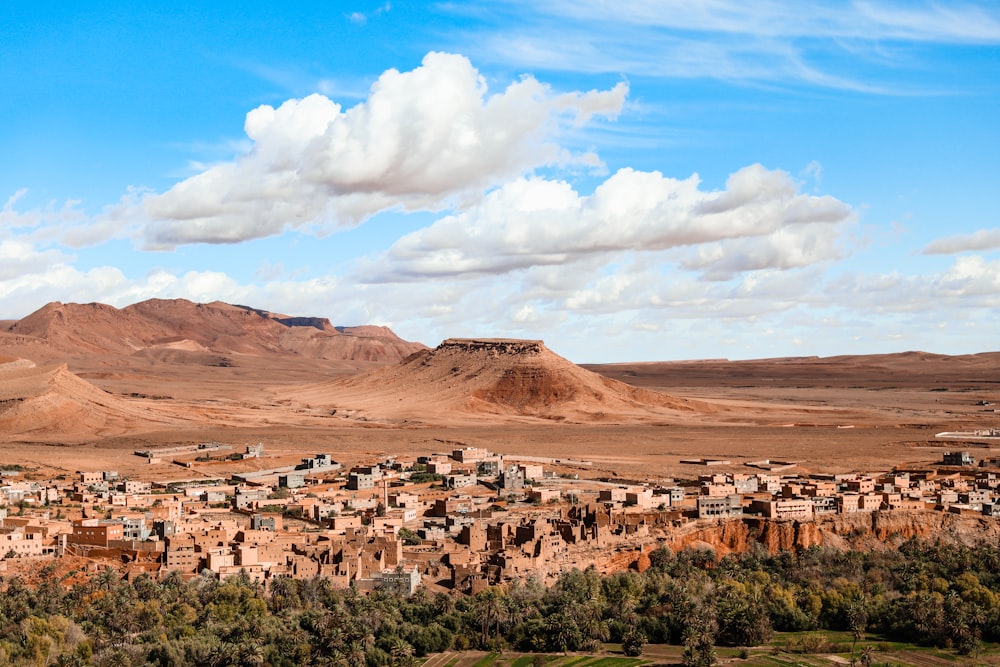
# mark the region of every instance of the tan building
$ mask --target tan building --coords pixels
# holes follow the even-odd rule
[[[860,511],[860,496],[855,493],[844,493],[837,497],[837,504],[838,512],[843,514],[856,513]]]
[[[634,489],[626,491],[626,504],[633,505],[643,509],[650,509],[653,505],[653,494],[652,489]]]
[[[104,479],[104,474],[101,472],[82,471],[78,473],[80,483],[86,486],[103,483]]]
[[[754,500],[751,505],[751,510],[769,518],[780,519],[812,519],[814,514],[813,504],[810,500],[802,499],[781,499],[779,500]]]
[[[832,482],[815,482],[815,483],[804,485],[802,491],[802,495],[809,497],[832,497],[836,495],[837,489],[836,485]]]
[[[163,568],[166,571],[175,570],[186,573],[196,573],[199,571],[202,558],[202,554],[189,548],[187,549],[168,549],[165,554],[165,562]]]
[[[845,483],[847,490],[852,491],[856,493],[863,494],[873,493],[876,485],[875,480],[867,477],[862,477],[860,478],[846,481]]]
[[[600,489],[599,500],[602,502],[625,503],[627,490],[625,487],[615,487],[617,488],[605,489]]]
[[[16,528],[5,528],[0,531],[0,560],[9,556],[25,557],[42,556],[44,551],[42,536],[41,532],[26,532],[23,527]]]
[[[523,474],[526,480],[535,480],[542,479],[544,473],[542,464],[519,464],[518,467]]]
[[[485,460],[491,456],[489,451],[484,448],[466,447],[467,448],[453,450],[452,457],[456,461],[464,463],[477,463]]]

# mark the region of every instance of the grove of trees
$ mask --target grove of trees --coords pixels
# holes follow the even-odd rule
[[[469,648],[553,652],[599,649],[604,642],[620,642],[627,653],[638,656],[647,642],[683,645],[685,665],[713,665],[716,646],[752,646],[768,642],[775,631],[838,630],[851,633],[855,645],[870,631],[890,638],[975,652],[983,641],[1000,641],[1000,547],[993,545],[968,546],[910,541],[897,550],[843,551],[819,548],[773,556],[761,550],[717,559],[710,551],[654,552],[646,572],[627,571],[601,577],[594,569],[565,571],[549,589],[531,579],[506,588],[492,587],[474,596],[433,595],[423,590],[408,598],[333,589],[326,580],[274,579],[268,590],[241,577],[220,582],[208,573],[189,581],[174,573],[159,581],[145,575],[125,582],[111,569],[66,587],[52,565],[41,570],[39,584],[30,587],[17,577],[0,579],[0,665],[277,665],[409,665],[428,653]]]

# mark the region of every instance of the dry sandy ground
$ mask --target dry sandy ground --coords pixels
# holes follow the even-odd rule
[[[823,359],[657,363],[587,367],[609,377],[671,396],[708,407],[697,411],[665,410],[639,420],[613,416],[588,423],[565,423],[543,418],[512,419],[499,415],[457,416],[448,405],[437,411],[423,404],[420,419],[398,420],[373,416],[371,404],[355,411],[335,398],[337,415],[322,401],[295,400],[297,391],[361,371],[366,366],[282,357],[232,355],[232,367],[178,363],[142,357],[79,356],[66,360],[72,373],[115,396],[112,403],[130,417],[116,433],[103,421],[101,436],[81,418],[82,429],[31,435],[0,430],[1,462],[28,464],[65,472],[111,468],[142,478],[175,478],[213,474],[205,467],[192,472],[167,464],[148,466],[130,452],[139,447],[218,441],[240,446],[262,441],[273,458],[253,465],[281,465],[320,451],[348,465],[384,455],[448,451],[459,446],[480,446],[504,453],[591,461],[593,466],[564,468],[582,475],[650,479],[689,477],[719,469],[680,463],[682,459],[696,457],[724,458],[745,472],[744,462],[766,459],[798,462],[798,471],[874,470],[939,460],[941,452],[952,448],[973,449],[979,458],[991,451],[976,443],[948,443],[935,440],[935,432],[1000,426],[1000,415],[985,403],[1000,402],[1000,353],[951,358],[919,354]],[[151,410],[162,420],[140,423],[133,416]]]

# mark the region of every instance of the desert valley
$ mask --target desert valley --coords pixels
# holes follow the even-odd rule
[[[448,340],[433,350],[379,327],[335,327],[325,320],[278,315],[240,306],[152,300],[120,310],[100,304],[50,304],[18,322],[0,322],[0,352],[3,356],[1,433],[10,462],[84,469],[95,461],[127,470],[135,447],[219,440],[236,444],[265,441],[270,449],[296,455],[327,448],[348,464],[363,463],[366,457],[420,453],[438,438],[512,455],[533,453],[592,460],[597,471],[668,476],[691,470],[680,460],[701,457],[729,459],[738,467],[748,460],[775,459],[795,461],[800,471],[839,472],[931,463],[953,445],[934,438],[935,433],[992,427],[1000,353],[950,357],[925,353],[738,361],[715,360],[577,366],[536,341],[510,341],[507,351],[489,351],[490,342]]]
[[[1000,540],[1000,440],[997,436],[1000,352],[951,358],[927,353],[740,361],[712,360],[577,366],[538,340],[448,339],[433,348],[402,340],[385,327],[336,327],[326,319],[278,314],[234,304],[153,300],[118,309],[100,304],[49,304],[21,320],[0,323],[0,437],[3,443],[4,575],[37,584],[40,565],[68,584],[109,569],[121,577],[240,579],[270,590],[285,581],[323,580],[336,589],[481,597],[531,580],[557,588],[568,572],[592,571],[603,576],[650,569],[662,553],[801,554],[814,548],[877,551],[932,537],[957,546]]]

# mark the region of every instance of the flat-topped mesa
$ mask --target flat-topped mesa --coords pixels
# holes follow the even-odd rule
[[[542,341],[504,338],[448,338],[435,348],[414,353],[397,365],[384,367],[288,392],[289,400],[308,404],[350,409],[371,418],[431,423],[438,418],[442,423],[477,422],[483,418],[516,420],[539,419],[577,423],[605,423],[660,422],[665,418],[702,409],[696,402],[629,385],[586,370],[553,352]]]
[[[465,353],[486,352],[496,357],[501,355],[520,356],[537,356],[546,350],[544,342],[540,340],[508,339],[502,338],[480,338],[476,339],[460,338],[450,338],[443,341],[435,350],[440,351],[459,351]]]

